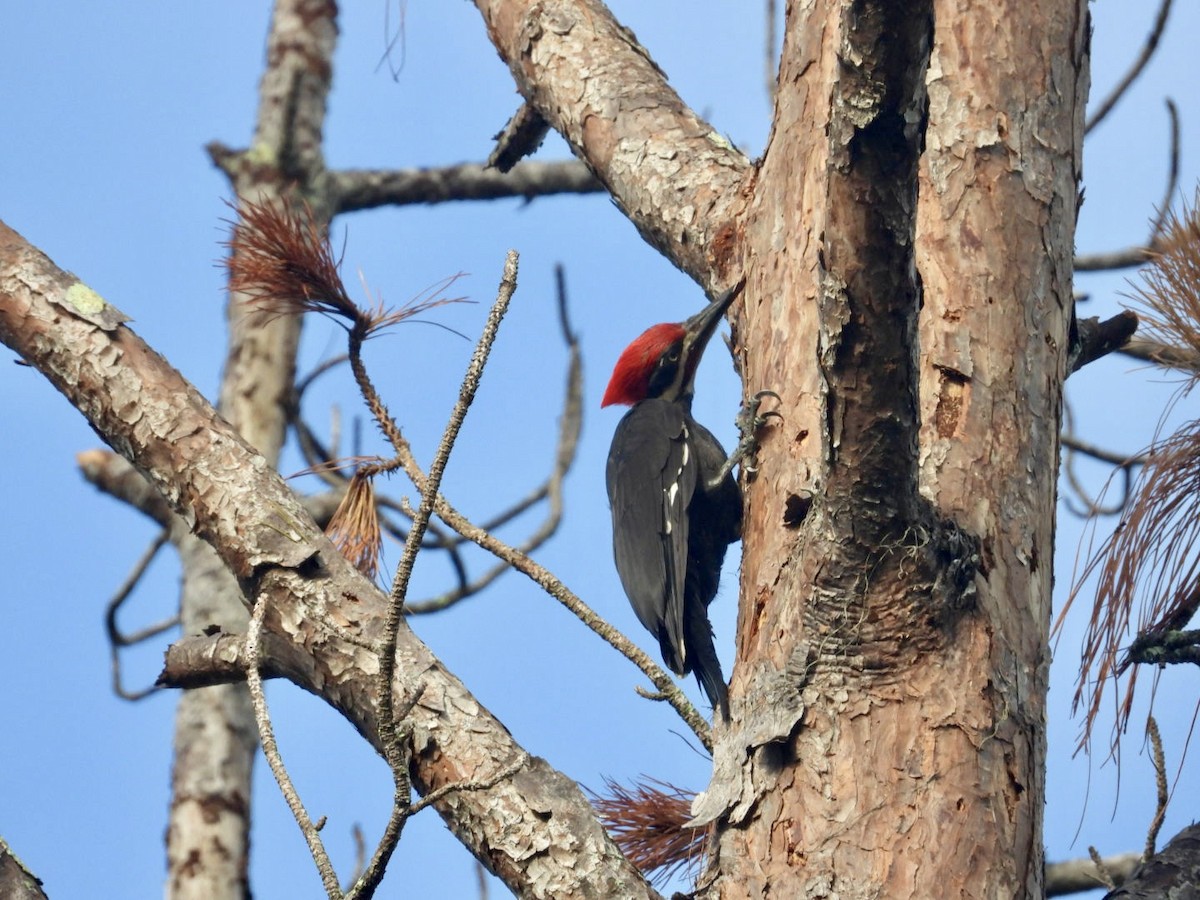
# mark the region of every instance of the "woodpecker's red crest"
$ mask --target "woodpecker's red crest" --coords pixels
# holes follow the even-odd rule
[[[675,323],[660,323],[649,328],[626,348],[618,359],[601,404],[603,408],[610,405],[632,405],[647,397],[651,378],[658,363],[673,345],[679,344],[680,348],[687,333],[682,325]]]
[[[632,405],[651,397],[660,397],[672,401],[690,397],[697,366],[707,343],[718,326],[724,313],[737,293],[735,289],[724,294],[695,315],[680,323],[664,323],[652,326],[632,342],[619,357],[603,399],[602,406],[617,404]]]

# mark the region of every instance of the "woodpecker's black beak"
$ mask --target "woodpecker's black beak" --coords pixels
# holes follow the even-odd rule
[[[702,310],[682,323],[687,335],[685,339],[685,356],[692,358],[698,357],[717,328],[724,314],[744,286],[744,279],[720,295]]]

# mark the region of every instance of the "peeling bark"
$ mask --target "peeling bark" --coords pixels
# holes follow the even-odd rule
[[[167,833],[168,897],[174,900],[236,900],[250,897],[248,874],[252,768],[259,742],[249,698],[244,684],[230,684],[182,693],[176,713],[170,815]],[[292,190],[311,193],[324,171],[322,146],[327,94],[331,86],[337,7],[333,0],[280,0],[274,4],[252,150],[229,160],[227,169],[236,197],[279,197]],[[226,306],[229,335],[218,405],[221,413],[272,467],[277,463],[287,428],[286,404],[291,396],[301,321],[298,317],[279,317],[269,321],[249,314],[243,297],[231,293]],[[179,604],[182,634],[195,634],[212,625],[243,632],[248,621],[237,582],[208,546],[188,533],[188,525],[177,519],[170,532],[181,558],[183,585]]]
[[[593,0],[476,0],[492,41],[506,62],[522,95],[568,142],[576,154],[591,169],[646,240],[703,286],[736,281],[730,274],[738,267],[729,231],[744,200],[742,189],[754,172],[747,158],[684,104],[632,32],[620,25],[603,5]]]
[[[381,747],[376,725],[378,657],[387,599],[337,552],[280,477],[179,374],[123,325],[106,331],[58,302],[78,282],[0,223],[0,339],[38,369],[86,416],[94,428],[159,490],[176,511],[215,551],[252,603],[267,604],[266,627],[273,634],[276,670],[337,708],[377,750]],[[423,794],[448,785],[474,785],[525,760],[515,772],[488,789],[450,791],[433,804],[454,834],[519,896],[535,898],[658,897],[608,838],[578,786],[539,758],[529,757],[504,728],[403,624],[397,650],[396,705],[423,689],[412,715],[412,782]]]
[[[832,2],[789,5],[774,129],[746,217],[747,303],[737,328],[748,391],[769,387],[781,393],[785,424],[765,445],[749,493],[732,728],[718,735],[714,779],[695,812],[718,823],[721,850],[706,897],[1040,896],[1048,626],[1058,428],[1071,301],[1071,257],[1086,81],[1086,11],[1083,4],[987,7],[937,2],[924,7]]]
[[[42,882],[33,873],[29,871],[4,840],[0,837],[0,895],[11,900],[46,900],[46,895],[42,888]]]

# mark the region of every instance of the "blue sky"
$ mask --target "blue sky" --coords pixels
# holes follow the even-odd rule
[[[7,45],[0,59],[0,97],[8,127],[0,149],[0,217],[130,315],[135,329],[211,397],[217,383],[224,338],[220,252],[227,185],[201,149],[211,140],[242,147],[251,136],[268,10],[265,2],[44,4],[10,5],[0,17]],[[0,730],[0,830],[58,898],[154,896],[161,891],[174,697],[167,693],[131,706],[110,693],[103,606],[155,532],[147,522],[82,483],[73,455],[98,443],[80,416],[33,371],[6,363],[0,371],[0,478],[10,511],[0,533],[6,576],[0,603],[9,643],[0,659],[4,728]],[[578,461],[566,484],[567,517],[560,534],[536,556],[597,609],[650,649],[612,571],[602,465],[619,412],[598,409],[601,391],[620,348],[650,322],[683,318],[701,302],[694,285],[644,244],[607,198],[597,197],[408,208],[358,214],[338,220],[352,293],[360,270],[372,289],[399,303],[455,272],[467,272],[454,289],[480,302],[430,314],[473,338],[483,323],[508,247],[522,252],[520,286],[447,476],[446,492],[463,510],[482,518],[524,494],[551,461],[565,361],[553,315],[553,266],[566,265],[573,321],[584,343],[586,416]],[[513,575],[451,612],[414,621],[414,628],[529,749],[590,786],[643,773],[697,789],[707,782],[708,762],[687,745],[669,711],[635,697],[639,674],[522,577]],[[455,3],[409,5],[398,77],[378,65],[389,39],[383,4],[346,4],[326,136],[330,167],[409,167],[481,160],[519,99],[472,6]],[[1081,251],[1112,249],[1142,240],[1165,180],[1167,119],[1161,100],[1173,92],[1184,117],[1182,188],[1190,196],[1200,172],[1200,105],[1195,94],[1193,37],[1200,29],[1200,8],[1179,3],[1159,54],[1129,99],[1091,138],[1084,157],[1087,194],[1078,232]],[[628,1],[612,4],[690,104],[753,156],[761,150],[770,121],[763,83],[761,4],[699,3],[685,16],[677,5]],[[1046,841],[1051,859],[1140,848],[1153,808],[1152,780],[1137,737],[1130,737],[1119,783],[1113,766],[1071,754],[1078,725],[1068,717],[1080,631],[1072,625],[1058,646],[1053,677]],[[269,690],[282,749],[312,814],[330,817],[324,834],[342,872],[352,865],[351,825],[377,835],[386,815],[391,783],[383,765],[334,713],[287,684]],[[472,344],[444,330],[415,323],[369,345],[368,363],[418,451],[428,458],[454,399]],[[1099,363],[1071,381],[1069,393],[1081,434],[1119,450],[1135,451],[1148,441],[1174,384],[1119,357]],[[265,769],[259,766],[251,884],[259,900],[321,895],[305,846]],[[410,823],[381,896],[465,897],[475,892],[474,864],[430,811]],[[1142,4],[1095,2],[1094,95],[1103,96],[1135,53],[1153,15]],[[703,366],[696,415],[728,440],[739,396],[727,363],[717,353]],[[176,599],[178,570],[167,557],[158,562],[121,619],[129,630],[168,614]],[[1194,707],[1195,683],[1169,672],[1159,695],[1169,759],[1177,764]],[[310,417],[325,426],[336,403],[347,422],[358,415],[348,377],[339,373],[312,392]],[[1061,505],[1056,598],[1071,582],[1081,526]],[[306,324],[301,369],[341,350],[340,331],[321,320]],[[1094,297],[1084,315],[1115,311],[1126,276],[1082,277],[1077,286]],[[712,612],[726,669],[732,661],[733,569]],[[145,684],[157,673],[162,644],[127,653],[126,681]],[[1164,836],[1191,821],[1183,798],[1196,795],[1195,758],[1181,777]],[[417,595],[437,593],[446,582],[442,563],[422,558],[414,582]],[[538,158],[564,158],[567,149],[552,137]],[[363,450],[377,450],[368,424]],[[1086,468],[1096,488],[1106,473]],[[291,453],[284,472],[301,468]]]

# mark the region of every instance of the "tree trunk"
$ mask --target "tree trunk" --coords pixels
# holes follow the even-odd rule
[[[789,3],[775,123],[744,229],[748,301],[737,324],[748,390],[778,390],[785,422],[769,437],[749,492],[732,727],[719,735],[713,784],[696,809],[720,824],[719,868],[708,895],[726,897],[1013,897],[1041,895],[1048,624],[1061,389],[1072,300],[1071,265],[1087,80],[1087,12],[1084,3],[909,4]]]
[[[168,897],[177,900],[239,900],[250,895],[248,874],[252,771],[259,740],[246,685],[232,683],[188,691],[181,696],[176,715],[171,804],[167,835]],[[290,189],[306,190],[323,171],[322,134],[336,32],[336,5],[328,0],[278,0],[273,13],[252,152],[223,160],[237,196],[263,201],[267,196],[281,197]],[[287,430],[286,408],[292,390],[300,326],[299,317],[265,318],[249,314],[242,297],[231,293],[226,310],[230,334],[220,392],[220,413],[275,467]],[[179,519],[171,530],[182,561],[181,628],[186,637],[216,625],[229,632],[245,632],[248,618],[241,589],[213,552]]]

